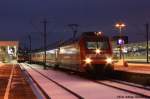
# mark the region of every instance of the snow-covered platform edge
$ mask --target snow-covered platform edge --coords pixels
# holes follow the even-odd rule
[[[22,71],[24,76],[26,77],[27,81],[32,89],[37,98],[38,99],[51,99],[49,95],[46,93],[44,91],[39,85],[32,77],[25,69],[25,67],[24,69],[25,64],[21,63],[17,65],[21,66],[20,67]]]

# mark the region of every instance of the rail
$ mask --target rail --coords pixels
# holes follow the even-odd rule
[[[75,96],[79,99],[85,99],[83,97],[76,93],[66,87],[55,81],[47,76],[43,74],[39,71],[30,66],[31,65],[26,64],[27,66],[31,68],[31,69],[35,71],[41,75],[45,78],[49,80],[50,81],[51,81],[57,85],[70,93]],[[42,88],[41,87],[41,89],[42,89]]]
[[[145,88],[133,85],[127,84],[117,81],[112,80],[98,81],[95,80],[94,82],[96,82],[96,83],[104,85],[110,87],[121,90],[127,92],[135,94],[141,96],[141,97],[150,98],[150,90],[147,88]],[[141,90],[145,90],[145,92],[149,92],[149,94],[138,92],[136,92],[138,91],[134,89],[137,88],[140,90],[141,88]],[[126,88],[120,87],[122,86],[117,86],[117,84],[124,86],[129,86],[133,88],[133,90]],[[133,91],[134,90],[136,91]]]

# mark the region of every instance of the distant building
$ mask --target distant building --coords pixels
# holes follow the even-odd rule
[[[17,57],[17,54],[19,43],[18,41],[0,41],[0,62],[7,63],[14,61],[16,61]]]
[[[122,49],[122,50],[124,54],[125,59],[129,61],[133,60],[133,61],[137,60],[135,61],[140,61],[144,62],[142,61],[146,62],[147,56],[147,42],[145,41],[141,42],[134,42],[126,44],[125,43]],[[119,53],[120,55],[119,50],[120,50],[119,45],[113,45],[113,49],[114,57],[118,59],[119,59]],[[149,49],[148,47],[149,51],[149,55],[148,53],[149,59],[150,61],[150,41],[148,41]]]

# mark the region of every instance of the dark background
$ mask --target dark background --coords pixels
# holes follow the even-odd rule
[[[132,42],[141,41],[145,41],[146,36],[145,29],[145,23],[150,21],[150,0],[0,0],[0,40],[19,40],[21,45],[26,47],[29,45],[27,36],[30,34],[32,38],[32,42],[33,48],[31,49],[42,47],[42,41],[43,37],[40,32],[43,32],[43,26],[42,22],[43,18],[46,18],[48,22],[47,32],[48,44],[50,44],[58,40],[66,39],[72,36],[72,30],[66,25],[76,23],[74,24],[79,24],[78,33],[79,34],[84,31],[101,31],[107,35],[111,36],[118,35],[119,31],[114,27],[115,23],[121,20],[128,26],[124,29],[123,29],[122,33],[129,36],[129,41]]]

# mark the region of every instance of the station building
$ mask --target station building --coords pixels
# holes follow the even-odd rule
[[[145,41],[141,42],[131,42],[133,43],[124,44],[123,49],[122,47],[122,51],[126,60],[133,61],[137,61],[146,62],[147,56],[147,42]],[[113,44],[113,48],[114,58],[120,59],[119,58],[120,52],[119,54],[120,49],[119,45],[115,44]],[[149,59],[150,61],[150,41],[148,41],[148,47],[149,45],[148,49],[149,53],[148,52]]]
[[[17,58],[17,54],[19,43],[18,41],[0,41],[0,63],[9,63],[16,62]]]

